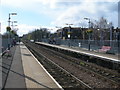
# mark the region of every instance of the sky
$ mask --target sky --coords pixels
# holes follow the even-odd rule
[[[14,28],[18,28],[17,34],[21,36],[36,29],[43,28],[47,28],[52,32],[54,32],[59,28],[67,26],[66,23],[71,24],[75,27],[79,26],[86,27],[88,26],[88,21],[83,18],[87,18],[86,17],[91,19],[91,21],[99,20],[101,16],[102,17],[107,18],[108,22],[112,22],[114,27],[118,27],[118,1],[120,0],[0,0],[0,14],[1,32],[2,34],[6,32],[6,28],[8,25],[8,19],[9,13],[17,13],[17,15],[11,15],[11,21],[16,21],[18,22],[13,24],[19,26],[14,26]],[[58,28],[55,27],[57,26]]]

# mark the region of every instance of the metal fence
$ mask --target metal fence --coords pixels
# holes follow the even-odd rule
[[[0,56],[2,52],[2,35],[0,33]]]
[[[111,41],[109,40],[97,41],[99,40],[89,40],[91,41],[87,40],[79,40],[75,39],[73,40],[69,39],[65,40],[59,39],[54,40],[57,42],[54,44],[61,45],[65,45],[70,47],[74,47],[83,48],[89,50],[90,47],[90,50],[96,50],[97,51],[101,48],[103,47],[101,46],[110,46],[111,48],[110,53],[114,54],[118,54],[119,50],[118,52],[119,48],[118,45],[120,42],[120,40],[118,43],[118,40]],[[42,43],[43,42],[49,43],[49,40],[47,39],[42,39]]]

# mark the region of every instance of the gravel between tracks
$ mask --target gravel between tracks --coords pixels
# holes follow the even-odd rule
[[[56,55],[50,51],[49,51],[47,47],[47,49],[42,47],[43,46],[40,46],[33,44],[34,48],[35,49],[39,51],[39,53],[43,54],[45,56],[50,59],[57,64],[62,67],[66,70],[68,71],[78,78],[83,81],[90,86],[94,88],[117,88],[120,86],[110,83],[112,82],[109,82],[101,78],[96,77],[93,73],[86,72],[85,68],[83,69],[84,68],[79,66],[75,66],[77,65],[75,64]]]

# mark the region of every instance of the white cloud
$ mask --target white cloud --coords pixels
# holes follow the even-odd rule
[[[86,3],[95,2],[117,2],[120,0],[83,0],[85,1],[81,0],[1,0],[1,5],[7,6],[10,7],[8,6],[13,7],[22,8],[26,9],[30,9],[35,7],[37,7],[35,6],[39,4],[40,6],[43,5],[50,6],[51,8],[55,8],[58,6],[55,4],[63,2],[64,3],[72,3],[77,2],[75,3],[79,2],[83,3],[82,2]]]
[[[18,27],[19,30],[17,32],[18,35],[22,36],[23,34],[27,34],[27,33],[36,29],[37,28],[39,27],[35,26],[30,26],[26,24],[20,24]]]
[[[117,5],[117,3],[113,4],[112,2],[108,3],[105,3],[101,2],[103,3],[97,2],[87,2],[89,0],[85,0],[87,1],[85,2],[83,2],[75,6],[72,6],[67,9],[63,11],[64,12],[60,14],[55,21],[51,22],[52,25],[58,25],[62,26],[66,24],[64,23],[70,23],[74,24],[81,23],[79,22],[85,23],[85,22],[84,18],[87,17],[91,19],[92,20],[96,20],[97,18],[97,20],[101,17],[103,16],[108,19],[110,19],[107,21],[113,21],[113,23],[116,23],[113,25],[117,25],[116,21],[115,20],[119,19],[118,18],[117,14],[113,14],[113,13],[117,13],[117,10],[114,11],[110,9],[113,7],[117,7],[116,8],[118,7],[114,5]],[[113,19],[114,18],[116,19]]]
[[[30,32],[36,30],[34,29],[47,28],[51,33],[52,31],[52,33],[56,31],[57,30],[53,27],[43,26],[39,27],[41,26],[32,26],[25,24],[20,24],[18,28],[19,30],[17,32],[18,35],[21,36],[24,34],[26,34]]]
[[[30,9],[36,7],[36,5],[38,5],[39,4],[39,7],[40,5],[47,5],[48,6],[48,5],[53,5],[55,3],[56,0],[52,0],[50,1],[50,0],[3,0],[1,1],[1,5],[5,6],[16,7],[16,8],[24,8],[24,9]],[[51,2],[52,1],[52,2]]]
[[[19,29],[17,32],[17,34],[21,36],[21,35],[26,34],[30,31],[31,31],[37,26],[30,26],[24,24],[20,25],[17,27],[15,27]],[[2,24],[1,25],[1,32],[3,35],[6,31],[6,25]]]
[[[103,2],[117,2],[120,0],[83,0],[85,1],[81,0],[2,0],[1,3],[3,4],[0,4],[7,7],[20,8],[25,10],[29,10],[34,13],[35,12],[42,14],[44,14],[48,16],[54,20],[51,23],[51,25],[58,26],[64,26],[66,22],[67,23],[71,23],[75,24],[82,23],[85,25],[84,23],[86,23],[88,22],[83,19],[85,17],[88,17],[92,19],[99,19],[99,17],[104,16],[108,18],[111,22],[111,19],[116,20],[117,20],[117,12],[113,12],[116,14],[112,14],[111,15],[112,11],[110,11],[113,4],[107,4]],[[26,24],[20,24],[19,27],[18,34],[21,35],[24,33],[25,34],[34,29],[40,27],[35,26],[31,26]],[[3,25],[4,28],[2,32],[6,31],[5,30],[5,25]],[[51,30],[54,32],[55,30],[56,29]],[[78,2],[76,3],[73,5],[74,2]],[[99,3],[102,2],[101,4]],[[47,27],[50,28],[52,27]],[[115,15],[115,19],[114,17]],[[81,3],[78,3],[79,2]]]
[[[18,28],[17,34],[20,36],[23,36],[21,35],[26,34],[30,32],[36,30],[34,29],[47,28],[50,32],[54,33],[56,30],[56,28],[54,27],[42,26],[43,27],[37,26],[33,26],[25,24],[18,24],[20,25],[16,27],[13,29]],[[1,25],[1,32],[3,35],[6,31],[6,25],[2,24]]]

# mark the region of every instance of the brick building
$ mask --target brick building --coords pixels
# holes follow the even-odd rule
[[[57,32],[57,36],[62,39],[83,39],[84,36],[83,31],[87,30],[85,29],[83,30],[82,28],[78,27],[63,27],[65,28],[58,29]]]

